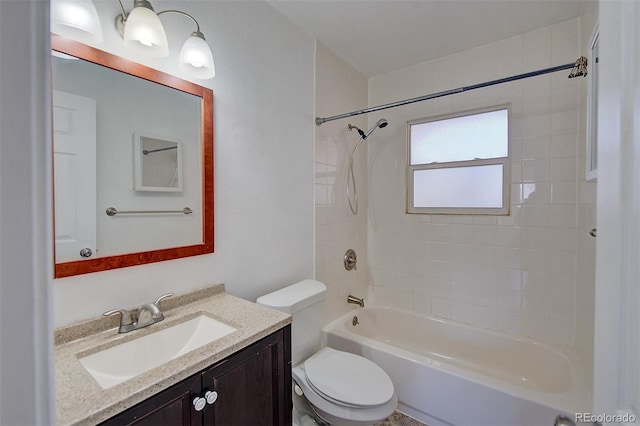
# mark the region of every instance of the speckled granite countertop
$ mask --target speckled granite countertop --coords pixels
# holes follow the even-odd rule
[[[256,341],[291,323],[291,316],[224,293],[224,286],[220,284],[178,297],[173,297],[162,302],[165,320],[142,329],[123,334],[117,333],[118,319],[113,317],[100,318],[76,324],[56,330],[55,341],[56,423],[60,425],[93,425],[111,417],[221,360]],[[190,319],[201,314],[205,314],[235,327],[237,331],[111,388],[103,389],[80,364],[78,358],[160,330]]]

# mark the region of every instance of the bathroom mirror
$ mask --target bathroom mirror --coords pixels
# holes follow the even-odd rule
[[[52,75],[53,97],[55,272],[57,278],[180,258],[213,252],[214,235],[213,186],[213,94],[211,90],[134,62],[56,35],[52,35]]]

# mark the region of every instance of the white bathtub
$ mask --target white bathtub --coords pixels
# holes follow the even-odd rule
[[[338,349],[362,355],[380,365],[391,376],[399,401],[398,409],[432,426],[442,425],[497,426],[552,426],[557,415],[561,413],[574,419],[574,413],[590,412],[590,404],[577,360],[545,344],[530,340],[468,326],[450,321],[432,318],[397,309],[373,306],[354,310],[323,328],[323,344]],[[359,325],[352,326],[354,314],[358,317]]]

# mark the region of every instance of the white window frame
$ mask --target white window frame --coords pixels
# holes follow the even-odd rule
[[[407,214],[437,214],[460,215],[510,215],[510,187],[511,165],[510,157],[511,151],[511,105],[501,105],[477,109],[414,120],[407,122]],[[450,162],[435,162],[427,164],[411,165],[411,126],[415,125],[490,112],[507,109],[508,140],[507,145],[507,157],[488,158]],[[503,165],[503,181],[502,208],[458,207],[414,207],[414,172],[423,170],[480,166],[485,165]]]

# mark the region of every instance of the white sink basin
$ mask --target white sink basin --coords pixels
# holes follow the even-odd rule
[[[112,387],[198,348],[236,331],[233,327],[204,315],[201,315],[187,321],[150,334],[78,359],[83,366],[104,389]]]

